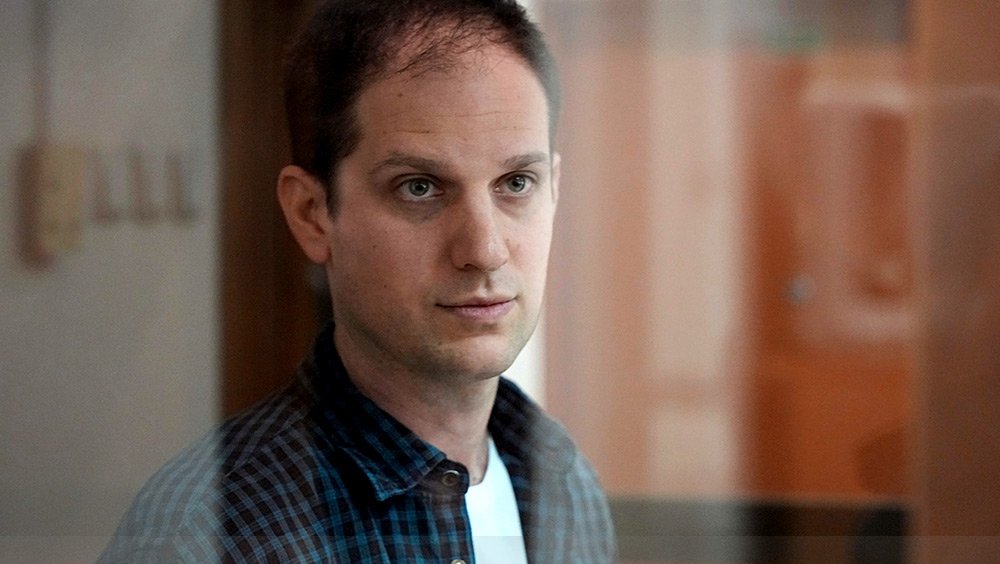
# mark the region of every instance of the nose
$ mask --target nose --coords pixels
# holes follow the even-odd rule
[[[507,263],[510,257],[507,238],[503,226],[503,217],[489,193],[466,197],[457,205],[455,227],[452,238],[451,249],[451,259],[454,266],[461,270],[477,270],[485,272],[495,271]]]

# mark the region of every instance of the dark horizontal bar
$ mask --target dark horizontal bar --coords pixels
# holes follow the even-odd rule
[[[627,498],[613,498],[611,504],[622,559],[652,562],[827,562],[892,563],[905,561],[907,510],[902,503],[884,502],[862,503],[818,503],[814,502]]]

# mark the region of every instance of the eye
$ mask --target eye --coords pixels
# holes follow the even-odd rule
[[[535,181],[526,175],[517,174],[507,178],[504,183],[504,187],[508,193],[520,195],[530,191]]]
[[[430,179],[424,178],[415,178],[403,182],[398,188],[400,195],[403,199],[412,201],[425,200],[439,195],[441,191]]]

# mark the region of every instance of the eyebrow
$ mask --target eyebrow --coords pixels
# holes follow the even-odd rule
[[[505,169],[518,169],[541,163],[546,164],[550,163],[550,155],[546,152],[538,151],[512,157],[504,161],[501,166]]]
[[[374,165],[370,172],[372,176],[376,175],[381,169],[394,167],[403,168],[410,168],[429,171],[436,171],[448,168],[443,162],[433,159],[398,153],[393,153],[388,157],[380,161]]]
[[[405,168],[410,168],[432,172],[447,171],[450,167],[445,162],[434,159],[399,153],[393,153],[388,157],[376,163],[369,173],[373,176],[383,169],[396,167]],[[549,152],[537,151],[510,157],[501,163],[501,167],[507,170],[521,169],[539,163],[546,164],[550,162]]]

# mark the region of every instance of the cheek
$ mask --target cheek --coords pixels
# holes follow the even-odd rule
[[[431,245],[413,232],[389,228],[383,224],[356,231],[342,255],[349,264],[345,270],[350,271],[348,282],[359,292],[369,295],[378,294],[384,296],[388,300],[395,296],[409,295],[414,294],[428,271]]]
[[[524,276],[529,279],[544,283],[546,274],[552,233],[552,224],[547,221],[540,221],[534,225],[526,226],[521,232],[527,235],[519,239],[515,253],[520,257]]]
[[[529,251],[532,255],[544,260],[548,255],[553,232],[554,208],[550,205],[546,205],[531,217],[530,221],[524,227],[522,232],[526,234],[524,245],[530,249]]]

